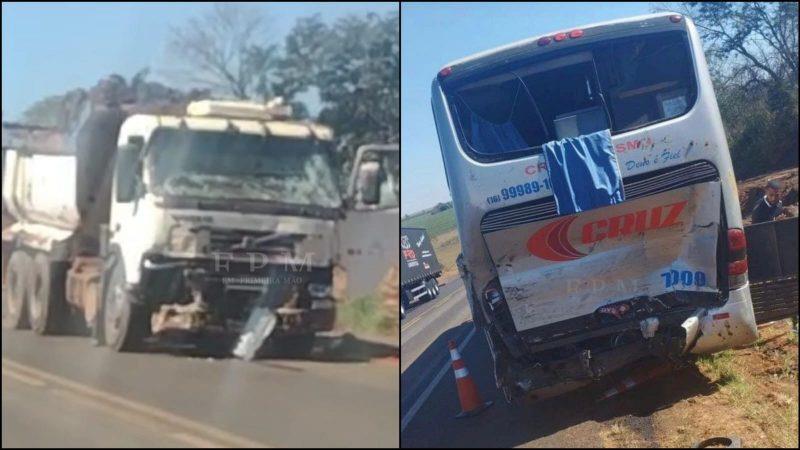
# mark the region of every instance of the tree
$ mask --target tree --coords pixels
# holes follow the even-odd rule
[[[352,152],[360,145],[373,142],[397,142],[399,138],[399,16],[394,13],[384,16],[373,14],[345,17],[330,25],[325,24],[318,15],[299,20],[285,40],[285,52],[277,71],[276,91],[289,99],[295,99],[297,94],[313,89],[318,92],[322,105],[318,120],[333,127],[347,156],[352,156]]]
[[[61,95],[50,96],[34,103],[23,114],[23,121],[29,124],[52,127],[66,131],[71,129],[77,123],[88,102],[123,105],[130,111],[171,113],[182,112],[189,101],[210,97],[210,91],[196,89],[186,92],[174,89],[157,82],[147,81],[150,69],[144,68],[136,73],[129,82],[119,74],[112,74],[100,80],[92,87],[88,89],[78,88]]]
[[[798,91],[797,76],[798,52],[797,41],[798,3],[754,2],[687,2],[676,4],[659,4],[655,10],[674,10],[692,18],[702,40],[709,65],[737,176],[747,177],[775,169],[797,164],[798,128]]]
[[[185,81],[198,84],[211,89],[228,93],[239,99],[251,99],[258,98],[265,100],[272,95],[270,79],[277,57],[277,46],[268,42],[267,37],[269,35],[264,16],[256,9],[241,4],[219,3],[213,5],[212,10],[202,16],[190,19],[184,26],[172,28],[168,48],[170,52],[183,67],[177,70],[178,77]]]

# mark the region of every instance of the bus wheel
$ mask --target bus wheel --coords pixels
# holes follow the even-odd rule
[[[27,309],[28,307],[28,319],[31,327],[35,333],[42,335],[51,334],[57,331],[62,324],[62,320],[65,314],[66,307],[64,298],[65,278],[66,272],[61,268],[62,264],[51,262],[45,252],[37,252],[33,259],[31,275],[28,281],[29,290]]]
[[[9,260],[3,290],[3,304],[4,302],[2,321],[2,327],[9,329],[24,329],[29,328],[27,312],[27,297],[30,293],[29,286],[29,278],[33,271],[33,260],[27,253],[22,250],[15,250],[12,254]]]
[[[102,326],[105,343],[115,351],[131,351],[139,349],[144,339],[149,333],[150,324],[144,307],[136,304],[132,294],[125,289],[125,272],[121,260],[117,260],[107,277],[104,291],[102,309]]]

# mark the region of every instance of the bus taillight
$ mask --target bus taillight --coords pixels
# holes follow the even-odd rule
[[[569,33],[569,37],[572,38],[578,38],[584,35],[582,30],[574,30]]]
[[[729,289],[735,289],[741,287],[747,282],[747,277],[748,267],[746,251],[746,238],[743,229],[734,228],[727,231],[728,245],[728,263]]]

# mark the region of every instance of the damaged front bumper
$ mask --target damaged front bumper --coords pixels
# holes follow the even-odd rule
[[[279,319],[275,329],[275,335],[309,334],[333,329],[336,317],[336,304],[330,293],[332,276],[330,267],[294,267],[290,265],[270,264],[254,267],[246,261],[229,260],[222,266],[214,260],[199,258],[191,259],[169,258],[151,254],[142,264],[142,278],[137,290],[139,299],[152,311],[151,326],[154,334],[169,330],[178,330],[191,332],[216,329],[236,333],[241,332],[252,311],[267,302]]]

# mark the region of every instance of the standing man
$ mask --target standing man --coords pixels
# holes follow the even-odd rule
[[[770,221],[775,219],[783,213],[783,207],[781,197],[781,185],[779,181],[775,180],[770,180],[767,184],[764,197],[758,202],[753,211],[752,216],[752,223],[755,224]]]

